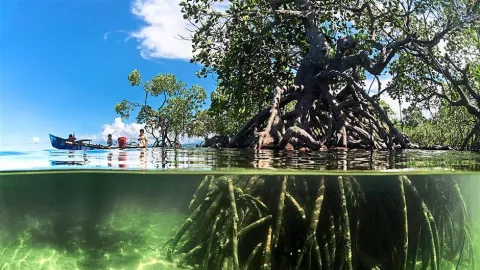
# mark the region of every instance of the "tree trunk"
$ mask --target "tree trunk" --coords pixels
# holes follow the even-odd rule
[[[349,37],[341,38],[337,41],[336,54],[333,58],[327,56],[328,46],[327,40],[318,28],[315,16],[314,4],[313,0],[296,0],[296,9],[300,12],[309,49],[298,69],[293,86],[274,87],[274,98],[270,108],[266,108],[245,124],[238,134],[230,142],[229,147],[244,147],[253,146],[257,148],[304,149],[321,150],[327,147],[374,148],[386,149],[407,148],[411,145],[408,141],[393,125],[375,99],[368,95],[358,82],[357,68],[368,65],[368,56],[360,53],[352,56],[355,45],[354,39]],[[365,67],[371,73],[379,73],[391,58],[386,57],[385,61],[372,67]],[[285,106],[294,100],[298,101],[293,111],[286,112]],[[263,130],[258,133],[255,125],[259,125]]]

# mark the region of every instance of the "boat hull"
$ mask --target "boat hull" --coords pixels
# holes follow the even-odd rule
[[[50,139],[52,147],[57,148],[55,149],[70,150],[86,150],[99,149],[103,149],[99,147],[90,146],[79,143],[73,143],[75,144],[68,143],[67,144],[68,140],[63,138],[58,137],[51,134],[49,134]]]
[[[60,137],[49,134],[50,139],[52,147],[63,150],[85,150],[106,149],[144,149],[137,146],[115,147],[109,147],[102,145],[86,144],[78,142],[72,143],[68,142],[68,140]]]

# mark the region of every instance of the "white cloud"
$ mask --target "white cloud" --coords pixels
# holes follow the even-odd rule
[[[40,138],[38,137],[33,137],[32,139],[35,144],[38,144],[40,142]]]
[[[140,130],[141,129],[145,126],[137,123],[127,124],[123,123],[121,117],[117,117],[112,124],[104,124],[103,127],[102,131],[101,138],[106,142],[108,135],[108,134],[112,134],[113,139],[115,140],[119,137],[126,137],[131,140],[136,141],[138,137]]]
[[[180,0],[135,0],[132,6],[131,12],[142,20],[146,25],[131,35],[140,42],[138,48],[142,57],[149,58],[190,59],[192,56],[192,45],[191,41],[181,39],[180,36],[189,38],[191,33],[188,29],[192,29],[191,25],[187,20],[183,19],[183,14],[181,13]],[[222,11],[228,8],[230,2],[226,2],[214,3],[213,8],[218,11]]]
[[[135,0],[132,7],[132,13],[142,19],[147,25],[131,35],[141,43],[138,47],[143,58],[160,58],[183,59],[190,59],[192,55],[192,46],[190,41],[182,40],[178,35],[188,37],[190,33],[187,29],[189,23],[183,19],[181,12],[181,7],[179,6],[180,0]]]
[[[138,137],[140,130],[144,128],[144,124],[133,123],[129,124],[123,123],[121,117],[117,117],[112,124],[104,124],[102,131],[101,137],[106,143],[108,136],[108,134],[112,134],[112,139],[117,141],[118,137],[126,137],[129,141],[137,142]],[[180,138],[180,144],[192,143],[196,144],[201,142],[204,138],[196,137],[190,137],[184,136]],[[153,136],[147,134],[149,140],[149,144],[154,142]],[[160,134],[154,134],[157,136]]]
[[[118,34],[118,33],[122,34],[126,34],[128,35],[127,38],[124,39],[124,41],[128,41],[131,37],[130,36],[129,37],[130,33],[124,30],[118,30],[114,31],[110,31],[105,33],[103,37],[104,40],[110,39],[108,38],[113,34]],[[118,40],[117,42],[119,42]]]
[[[79,140],[84,140],[86,139],[91,140],[93,141],[97,139],[97,136],[93,134],[94,135],[75,135],[76,139]]]

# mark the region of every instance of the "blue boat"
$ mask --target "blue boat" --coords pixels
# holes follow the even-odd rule
[[[68,150],[83,150],[106,149],[142,149],[138,145],[132,144],[128,144],[124,147],[108,147],[104,145],[96,144],[91,144],[91,139],[76,140],[73,142],[68,141],[68,139],[63,138],[49,134],[50,139],[52,147],[57,149]]]
[[[83,150],[104,149],[109,149],[107,146],[91,144],[86,142],[90,142],[92,140],[87,139],[81,140],[77,140],[74,142],[70,142],[66,139],[49,134],[50,139],[52,147],[53,147],[57,149],[68,150]]]

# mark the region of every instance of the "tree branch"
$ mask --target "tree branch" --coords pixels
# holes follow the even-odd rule
[[[472,23],[480,19],[480,15],[479,14],[471,13],[457,23],[452,24],[448,25],[445,29],[440,32],[435,34],[433,39],[431,40],[426,40],[412,39],[413,43],[419,44],[427,47],[431,47],[435,46],[443,39],[445,35],[458,29],[465,25],[465,24]]]
[[[286,10],[274,10],[275,14],[291,16],[296,17],[302,18],[306,18],[307,17],[305,13],[300,11]]]
[[[294,2],[294,0],[270,0],[270,4],[273,6],[279,6],[285,4]]]
[[[407,146],[401,135],[396,128],[395,128],[390,120],[386,114],[377,102],[370,96],[364,91],[363,87],[358,84],[352,77],[347,74],[338,72],[336,71],[331,71],[336,75],[342,77],[355,87],[355,88],[363,97],[364,98],[370,102],[380,116],[381,119],[389,125],[390,132],[392,132],[402,147],[403,148],[407,148]]]

